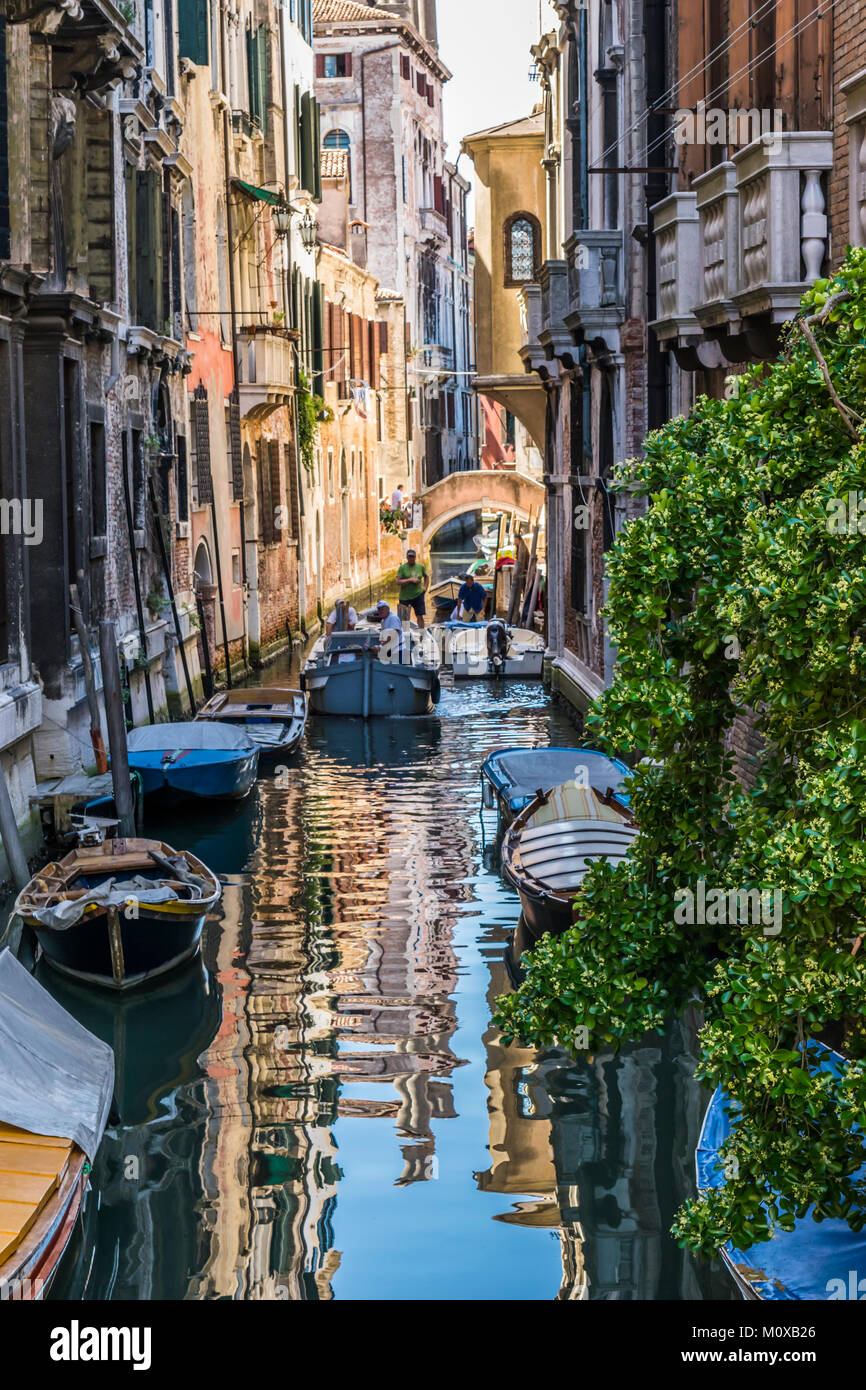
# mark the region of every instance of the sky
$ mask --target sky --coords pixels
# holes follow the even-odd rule
[[[532,61],[529,49],[539,38],[539,0],[438,0],[439,55],[454,75],[444,88],[444,113],[450,160],[456,159],[462,136],[527,114],[541,96],[540,86],[527,77]],[[546,30],[552,28],[549,0],[540,0]],[[471,178],[471,163],[465,155],[460,164],[461,173]]]

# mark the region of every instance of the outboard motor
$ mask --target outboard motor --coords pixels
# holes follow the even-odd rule
[[[504,621],[499,618],[494,618],[488,625],[486,631],[486,640],[488,660],[488,669],[494,674],[503,674],[509,642],[507,627]]]

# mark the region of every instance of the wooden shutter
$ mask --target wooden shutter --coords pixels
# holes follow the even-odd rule
[[[267,42],[267,27],[264,23],[257,28],[255,45],[257,76],[257,94],[258,106],[257,113],[260,129],[264,135],[267,131],[268,65]]]
[[[232,472],[232,492],[234,501],[243,501],[244,486],[242,452],[240,408],[237,401],[231,400],[229,406],[229,422]]]
[[[312,98],[312,115],[313,121],[312,144],[313,185],[311,191],[315,201],[320,203],[322,199],[321,166],[321,109],[317,100]]]
[[[380,387],[379,336],[377,323],[370,321],[368,325],[368,334],[370,370],[369,382],[372,389],[378,391]]]
[[[271,502],[271,541],[281,539],[282,533],[276,526],[276,508],[284,503],[281,494],[280,465],[280,452],[279,441],[271,440],[268,445],[270,494]]]
[[[387,354],[389,350],[389,327],[387,321],[379,321],[378,325],[379,339],[379,352],[383,355]]]
[[[400,60],[401,68],[401,75],[404,80],[411,81],[411,61],[408,55],[401,54]]]
[[[434,175],[434,207],[437,212],[444,215],[444,199],[443,182],[440,175]]]
[[[196,445],[196,467],[198,500],[200,504],[211,504],[214,499],[211,466],[208,398],[206,388],[200,384],[194,392],[193,407],[194,426]]]
[[[447,424],[448,429],[455,429],[455,396],[453,392],[449,392],[446,396]]]
[[[314,390],[316,394],[322,395],[324,387],[323,369],[324,365],[325,304],[324,295],[324,286],[317,280],[313,285],[312,308],[312,367],[314,379]]]
[[[287,442],[284,446],[284,459],[286,478],[286,486],[289,502],[290,526],[286,528],[288,537],[300,537],[300,523],[298,489],[297,464],[296,453],[292,442]]]
[[[371,363],[370,346],[369,323],[364,319],[359,317],[359,330],[361,353],[361,379],[369,385],[371,378]]]
[[[257,498],[259,510],[259,533],[263,542],[267,545],[273,539],[274,521],[270,492],[270,467],[265,440],[259,440],[257,450]]]
[[[350,52],[344,55],[345,69],[345,75],[347,78],[353,76],[353,56]]]
[[[315,58],[316,70],[316,78],[325,78],[325,54],[318,53]]]
[[[209,62],[209,45],[208,0],[178,0],[178,53],[180,57],[186,57],[198,66],[207,66]]]

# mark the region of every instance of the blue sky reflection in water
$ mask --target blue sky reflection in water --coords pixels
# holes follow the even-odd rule
[[[121,1125],[110,1130],[94,1172],[98,1194],[56,1296],[164,1298],[550,1299],[588,1287],[589,1298],[730,1297],[728,1281],[684,1256],[667,1233],[670,1217],[691,1183],[693,1147],[704,1103],[679,1031],[623,1055],[580,1065],[563,1053],[501,1048],[489,1022],[492,1000],[509,983],[503,959],[520,907],[497,873],[492,812],[480,819],[479,763],[497,745],[577,741],[573,725],[549,705],[538,683],[498,690],[481,682],[444,695],[436,717],[418,721],[311,721],[305,745],[285,781],[265,778],[245,805],[225,811],[186,809],[149,825],[147,832],[196,851],[226,878],[224,902],[206,932],[204,960],[153,995],[119,1003],[73,989],[40,967],[40,977],[87,1024],[114,1043],[118,1054]]]

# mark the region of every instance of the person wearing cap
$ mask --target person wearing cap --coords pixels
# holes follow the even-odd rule
[[[458,593],[457,614],[458,620],[468,622],[477,622],[481,620],[487,601],[487,592],[471,573],[467,572],[459,577],[464,581]]]
[[[345,616],[346,624],[346,630],[351,631],[356,628],[358,617],[356,610],[352,607],[347,607]],[[330,636],[336,629],[338,618],[338,611],[336,606],[329,616],[326,622],[326,635]]]
[[[412,548],[406,552],[406,562],[398,568],[396,579],[399,593],[398,604],[399,619],[408,619],[411,611],[415,614],[419,628],[424,629],[426,609],[425,595],[429,585],[429,577],[424,566],[416,563],[416,552]]]
[[[398,632],[402,632],[402,627],[399,618],[391,610],[389,603],[382,598],[377,602],[376,609],[376,614],[382,631],[394,630]]]

